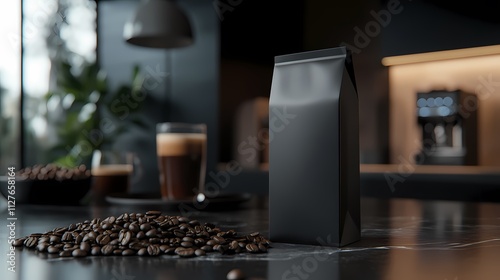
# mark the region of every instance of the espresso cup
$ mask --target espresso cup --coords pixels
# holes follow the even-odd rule
[[[156,139],[161,196],[163,200],[181,200],[190,199],[198,193],[203,191],[203,187],[205,179],[206,165],[206,144],[207,140],[205,124],[173,123],[158,123],[157,129]]]
[[[112,193],[125,193],[129,192],[133,180],[139,179],[141,168],[139,158],[134,153],[122,151],[95,150],[93,154],[91,166],[92,181],[91,183],[92,199],[95,204],[106,204],[105,197]]]

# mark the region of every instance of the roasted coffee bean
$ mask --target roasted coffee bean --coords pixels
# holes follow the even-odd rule
[[[24,242],[26,238],[19,238],[15,240],[13,244],[13,246],[18,247],[23,246],[24,244]]]
[[[144,232],[143,231],[139,231],[136,236],[137,239],[144,239],[146,236]]]
[[[257,245],[250,243],[252,244],[247,244],[246,247],[245,247],[248,252],[255,253],[259,252],[259,247]]]
[[[82,242],[83,238],[83,236],[81,235],[77,235],[75,238],[75,244],[80,244]]]
[[[116,219],[116,217],[112,216],[107,217],[104,221],[105,221],[110,224],[111,224],[115,223]]]
[[[87,256],[87,252],[83,250],[79,249],[77,249],[73,251],[72,254],[73,257],[83,257]]]
[[[80,243],[80,249],[84,251],[89,252],[91,247],[89,243],[87,242],[84,242]]]
[[[238,269],[234,269],[230,271],[229,271],[226,276],[227,280],[242,280],[246,277],[242,270]]]
[[[235,252],[230,250],[229,249],[229,245],[220,245],[219,243],[218,251],[222,254],[223,254],[230,253],[228,254]]]
[[[225,238],[218,236],[214,236],[213,239],[214,240],[218,243],[216,244],[222,244],[226,243],[226,242]]]
[[[266,252],[268,251],[266,246],[262,243],[260,243],[259,242],[258,247],[260,251],[265,253]]]
[[[101,247],[97,246],[93,246],[95,247],[92,247],[91,251],[91,255],[96,256],[101,254]]]
[[[151,229],[151,225],[148,223],[144,223],[140,225],[140,230],[144,231],[145,232],[149,231]]]
[[[191,237],[185,236],[187,237],[183,237],[182,240],[182,241],[187,242],[191,242],[192,244],[195,240]]]
[[[69,256],[73,254],[78,256],[95,255],[118,255],[127,256],[136,254],[142,256],[148,255],[155,256],[162,254],[176,254],[182,257],[202,256],[214,251],[224,254],[231,254],[243,252],[260,253],[267,252],[271,243],[258,232],[253,232],[247,235],[239,235],[233,230],[224,231],[212,224],[206,223],[202,225],[199,221],[180,216],[164,216],[158,211],[152,211],[145,214],[138,213],[124,214],[117,217],[111,216],[103,219],[97,218],[79,223],[71,224],[67,228],[62,227],[43,233],[34,233],[30,235],[16,240],[13,245],[34,248],[41,253],[49,252],[53,254],[59,252],[61,256]]]
[[[36,250],[40,252],[45,252],[47,249],[49,245],[47,242],[41,242],[43,243],[38,243],[37,247],[36,245]]]
[[[235,249],[239,248],[239,246],[238,242],[234,240],[235,241],[232,241],[229,245],[229,249],[233,250],[237,250]]]
[[[47,236],[43,236],[38,239],[38,244],[43,243],[48,243],[50,240],[51,239]]]
[[[47,249],[47,251],[49,254],[53,254],[61,252],[59,251],[61,250],[57,247],[53,246],[49,246]]]
[[[110,244],[103,246],[101,249],[101,254],[107,256],[107,255],[111,255],[113,253],[114,247],[113,245],[108,245]]]
[[[184,258],[191,257],[195,256],[195,250],[192,248],[183,248],[176,253],[181,257],[186,257]]]
[[[148,237],[156,237],[157,233],[157,230],[153,228],[154,229],[151,229],[144,234]]]
[[[74,238],[72,234],[72,232],[65,232],[62,237],[61,239],[64,243],[65,242],[73,241],[73,237]]]
[[[204,250],[206,252],[211,252],[212,250],[212,246],[206,245],[204,247],[203,245],[200,249]]]
[[[169,243],[176,246],[180,246],[180,244],[182,241],[182,239],[177,237],[173,238],[172,237],[169,241],[171,242]]]
[[[111,240],[112,239],[108,236],[110,235],[106,235],[100,234],[102,235],[97,236],[96,241],[96,243],[102,246],[107,245]]]
[[[194,240],[194,244],[198,246],[202,246],[206,243],[205,240],[206,239],[201,238],[197,238]]]
[[[146,215],[158,216],[161,215],[161,211],[151,210],[149,211],[148,212],[147,210]]]
[[[212,240],[208,240],[206,243],[206,245],[213,246],[219,243],[215,240],[211,239]]]
[[[72,244],[68,243],[69,244],[65,244],[63,248],[63,250],[67,250],[72,251],[76,249],[79,249],[79,246],[77,245]],[[66,246],[67,245],[69,246]]]
[[[60,257],[68,257],[72,256],[72,251],[61,251],[59,254]]]
[[[132,237],[132,232],[130,231],[128,231],[124,233],[120,243],[125,246],[126,245],[129,243]]]
[[[135,255],[136,253],[136,251],[131,249],[126,249],[122,251],[122,255],[124,256],[128,256]]]
[[[168,248],[163,252],[166,254],[171,255],[175,254],[175,252],[176,248],[174,247],[170,247]]]
[[[144,247],[139,243],[137,242],[132,242],[134,243],[129,243],[129,248],[134,250],[138,250]]]
[[[198,256],[205,256],[206,254],[206,252],[204,250],[200,249],[196,249],[195,251],[195,255]]]
[[[31,236],[27,238],[24,242],[24,246],[28,248],[35,248],[33,247],[37,246],[38,241],[38,237],[34,236]]]
[[[142,256],[146,256],[148,253],[147,248],[140,248],[142,249],[138,250],[137,255]]]
[[[61,242],[61,238],[59,236],[53,235],[51,237],[50,235],[49,242],[52,243],[57,243]]]
[[[164,253],[166,250],[170,248],[171,247],[165,244],[159,246],[160,251]]]
[[[147,247],[147,251],[150,256],[155,256],[160,254],[160,250],[159,246],[155,245],[152,244]]]
[[[140,226],[137,224],[133,223],[129,225],[129,230],[134,233],[136,233],[140,231]]]
[[[181,238],[185,236],[185,235],[184,231],[180,230],[174,230],[174,235]]]
[[[159,238],[149,238],[149,242],[153,244],[157,244],[161,243],[161,239]]]

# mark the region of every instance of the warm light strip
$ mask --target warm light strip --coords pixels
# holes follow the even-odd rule
[[[489,46],[470,48],[451,50],[433,52],[414,54],[396,56],[386,57],[382,58],[382,64],[385,66],[390,66],[406,64],[425,62],[444,60],[472,57],[488,55],[500,54],[500,45],[492,45],[494,46]]]

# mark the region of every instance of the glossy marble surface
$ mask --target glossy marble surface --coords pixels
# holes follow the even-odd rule
[[[490,203],[469,203],[450,201],[424,201],[408,199],[396,199],[386,200],[371,198],[362,198],[362,240],[343,248],[272,243],[274,247],[266,254],[246,254],[229,256],[212,253],[206,257],[183,259],[171,256],[151,257],[88,257],[80,259],[60,259],[28,250],[16,251],[16,273],[7,270],[7,211],[5,207],[0,210],[0,279],[105,279],[109,280],[156,279],[226,279],[227,272],[234,268],[240,268],[251,279],[428,279],[445,280],[480,279],[500,279],[500,204]],[[160,209],[166,214],[179,214],[179,209],[147,206],[69,207],[17,205],[16,236],[23,236],[35,232],[43,232],[59,226],[64,226],[96,217],[105,217],[126,212],[142,212],[153,209]],[[189,213],[202,222],[214,222],[224,229],[234,229],[242,233],[258,231],[267,236],[268,220],[267,198],[256,197],[237,208],[226,211],[194,211]],[[327,237],[317,236],[324,242],[328,242]]]

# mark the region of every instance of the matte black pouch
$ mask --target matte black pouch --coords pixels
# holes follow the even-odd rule
[[[275,61],[269,106],[269,131],[270,151],[269,174],[269,233],[271,242],[294,243],[333,246],[344,246],[360,239],[359,134],[358,99],[351,56],[345,47],[339,47],[274,57]]]

